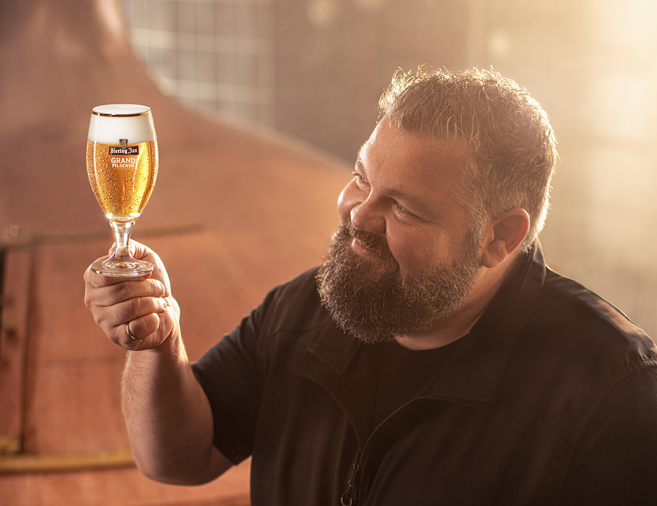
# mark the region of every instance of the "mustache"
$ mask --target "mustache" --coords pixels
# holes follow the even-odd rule
[[[374,251],[381,259],[397,264],[385,238],[386,237],[381,236],[365,231],[356,229],[350,220],[340,227],[338,234],[338,238],[345,240],[356,238],[365,246]]]

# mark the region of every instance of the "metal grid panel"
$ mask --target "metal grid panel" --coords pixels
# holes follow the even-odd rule
[[[268,126],[274,126],[274,81],[273,6],[271,0],[123,0],[127,29],[135,53],[141,58],[165,94],[175,97],[188,106],[209,114],[217,114]]]

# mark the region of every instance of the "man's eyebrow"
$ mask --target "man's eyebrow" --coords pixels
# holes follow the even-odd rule
[[[436,212],[427,203],[422,200],[401,191],[395,188],[384,189],[384,194],[389,197],[402,202],[403,204],[407,205],[412,209],[408,209],[412,212],[427,216],[433,216]],[[359,153],[355,163],[355,168],[364,176],[366,176],[365,172],[365,167]]]

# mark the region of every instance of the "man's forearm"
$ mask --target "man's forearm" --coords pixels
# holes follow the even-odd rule
[[[231,466],[230,462],[217,451],[212,442],[213,437],[212,414],[204,393],[193,374],[181,339],[172,336],[157,349],[128,352],[122,388],[122,404],[131,447],[138,467],[149,478],[166,483],[190,485],[205,483],[215,478]]]

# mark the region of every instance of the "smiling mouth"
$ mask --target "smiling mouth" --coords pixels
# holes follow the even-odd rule
[[[374,259],[387,262],[393,266],[398,265],[389,247],[385,237],[361,230],[356,229],[350,221],[345,222],[347,223],[342,224],[336,232],[334,239],[345,246],[348,244],[351,250],[360,257],[366,259]]]
[[[373,258],[383,260],[380,254],[375,250],[368,246],[358,238],[354,237],[351,242],[351,246],[354,252],[363,257],[368,258]]]

